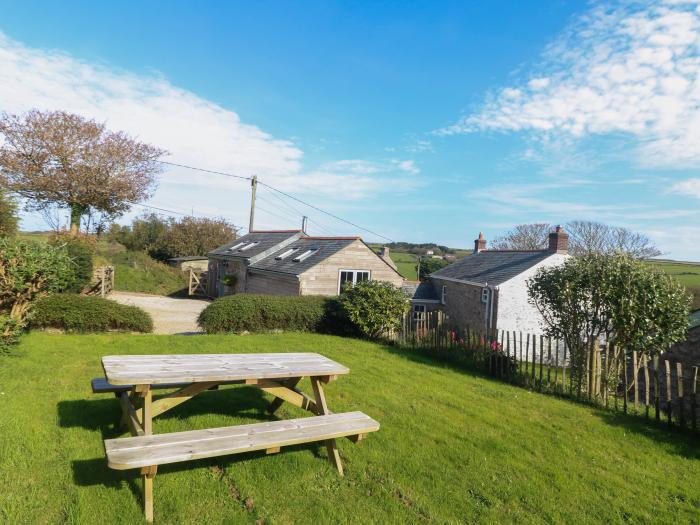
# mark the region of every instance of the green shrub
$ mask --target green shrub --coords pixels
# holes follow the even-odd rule
[[[151,332],[153,328],[153,322],[149,314],[136,306],[123,305],[110,300],[97,297],[72,294],[57,294],[39,299],[34,306],[31,322],[31,326],[35,328],[56,328],[68,331],[85,332],[102,332],[110,330],[115,330],[141,332]]]
[[[377,338],[385,336],[390,332],[400,328],[403,318],[409,307],[407,300],[401,289],[388,282],[378,281],[363,281],[354,286],[344,289],[340,297],[340,303],[347,318],[357,329],[360,333],[368,337]]]
[[[19,335],[26,325],[27,317],[34,302],[41,296],[63,290],[72,278],[71,262],[65,247],[46,246],[41,244],[14,238],[0,238],[0,348],[5,353],[17,340]]]
[[[346,330],[343,324],[343,316],[338,313],[337,299],[317,296],[276,296],[245,294],[236,294],[217,299],[201,312],[198,321],[199,325],[208,333],[239,332],[261,332],[277,330],[324,332],[342,333]]]
[[[54,237],[50,240],[50,244],[54,246],[64,246],[71,260],[72,277],[62,291],[72,293],[79,293],[92,282],[93,270],[93,258],[95,250],[89,238],[79,237],[71,237],[64,235]]]

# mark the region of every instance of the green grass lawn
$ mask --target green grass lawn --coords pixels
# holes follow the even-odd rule
[[[692,523],[700,520],[700,451],[696,437],[673,432],[637,418],[605,412],[549,396],[533,393],[369,342],[310,334],[283,334],[244,336],[58,335],[35,333],[25,337],[15,355],[0,359],[0,397],[3,409],[0,427],[0,523],[141,523],[140,483],[136,472],[109,470],[105,463],[102,440],[121,435],[114,427],[120,411],[114,396],[91,394],[89,381],[101,374],[100,355],[130,353],[317,351],[350,367],[351,373],[327,386],[327,396],[332,411],[361,410],[381,422],[382,429],[357,445],[339,440],[347,476],[340,478],[326,459],[323,445],[295,446],[271,457],[258,453],[162,466],[155,479],[155,516],[158,523],[303,523],[592,523]],[[270,420],[265,410],[269,398],[253,387],[226,387],[203,394],[154,421],[154,432],[159,433]],[[286,404],[277,415],[284,418],[303,416],[303,412]],[[308,381],[300,386],[309,392]]]

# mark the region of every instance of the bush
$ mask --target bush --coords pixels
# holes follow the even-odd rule
[[[240,332],[260,332],[278,330],[323,332],[341,333],[345,331],[342,318],[338,311],[338,301],[334,298],[315,296],[276,296],[245,294],[236,294],[217,299],[200,313],[198,323],[207,333]]]
[[[409,307],[407,300],[401,289],[388,282],[378,281],[363,281],[343,291],[340,297],[340,303],[347,318],[357,329],[363,335],[373,338],[380,338],[400,328],[403,318]]]
[[[68,331],[85,332],[102,332],[110,330],[115,330],[139,332],[153,332],[153,322],[149,314],[136,306],[123,305],[110,300],[97,297],[72,294],[57,294],[39,299],[34,306],[31,324],[32,328],[56,328]]]
[[[62,290],[72,279],[71,261],[64,247],[47,246],[29,241],[0,237],[0,346],[5,352],[10,345],[15,344],[19,335],[25,326],[28,314],[34,301],[44,295]]]
[[[62,234],[50,238],[50,244],[56,246],[64,246],[71,260],[72,277],[62,291],[72,293],[80,293],[84,289],[92,282],[93,272],[94,240],[87,237],[73,237]]]
[[[1,190],[0,191],[0,237],[11,236],[16,235],[19,220],[17,214],[17,205],[15,201]]]

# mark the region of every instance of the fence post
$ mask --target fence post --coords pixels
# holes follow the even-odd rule
[[[655,414],[655,419],[660,422],[660,382],[661,384],[660,375],[661,373],[660,368],[659,357],[655,355],[653,360],[654,374],[654,392]]]
[[[562,394],[564,394],[566,389],[566,372],[567,346],[565,342],[564,347],[562,366]]]
[[[685,425],[685,419],[684,396],[684,387],[683,389],[684,378],[682,364],[680,361],[676,361],[677,385],[677,393],[679,413],[679,423],[682,429]]]
[[[539,388],[541,392],[543,383],[543,366],[544,344],[544,339],[543,335],[540,335],[540,343],[539,366]]]
[[[644,371],[645,393],[645,416],[648,420],[649,416],[650,394],[650,385],[649,362],[649,358],[647,354],[643,354],[644,358]]]
[[[672,403],[671,396],[672,394],[671,387],[672,389],[670,363],[669,359],[665,359],[666,385],[666,401],[667,405],[668,425],[671,426],[672,424]]]
[[[548,365],[547,378],[547,389],[550,390],[551,388],[551,374],[552,362],[551,358],[552,350],[551,337],[548,337],[548,356],[547,361]]]
[[[531,380],[534,388],[536,384],[536,369],[535,371],[536,365],[536,335],[532,333],[532,359]]]
[[[622,361],[623,385],[624,385],[623,396],[623,409],[624,413],[627,413],[628,406],[628,389],[629,391],[627,368],[627,357],[626,353],[623,348],[620,353]]]
[[[632,358],[633,382],[632,384],[634,389],[634,408],[635,416],[638,412],[638,405],[639,401],[638,388],[637,373],[638,357],[637,352],[635,349],[632,353]]]
[[[603,374],[603,384],[604,386],[603,395],[605,407],[608,408],[609,404],[609,376],[610,372],[609,347],[609,342],[606,340],[604,350],[605,366],[602,372]]]
[[[697,430],[697,386],[698,370],[698,366],[692,366],[692,380],[691,389],[692,393],[691,406],[692,426],[693,430]]]

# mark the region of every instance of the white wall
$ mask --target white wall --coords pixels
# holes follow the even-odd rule
[[[539,268],[560,265],[570,256],[563,254],[553,254],[526,271],[498,286],[497,330],[513,331],[540,335],[543,331],[543,321],[535,306],[531,305],[528,301],[526,281],[535,275]]]

